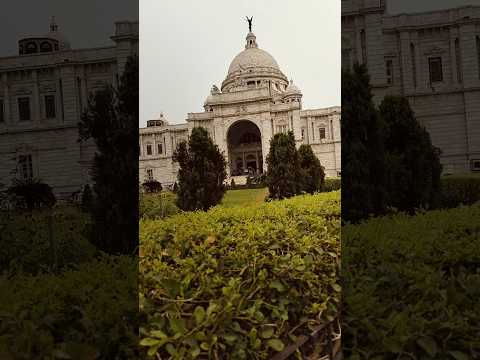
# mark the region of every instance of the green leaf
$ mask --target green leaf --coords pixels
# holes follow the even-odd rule
[[[161,343],[162,341],[162,340],[154,338],[145,338],[141,340],[140,343],[141,346],[149,346],[149,347],[157,345]]]
[[[260,332],[260,336],[265,339],[268,339],[272,337],[274,333],[274,328],[272,327],[268,327]]]
[[[448,353],[457,360],[468,360],[472,358],[468,355],[460,351],[451,351]]]
[[[176,348],[170,343],[168,343],[165,348],[168,353],[173,356],[177,354]]]
[[[286,289],[284,285],[279,281],[277,280],[275,280],[270,283],[269,287],[275,289],[280,292],[284,292]]]
[[[164,331],[159,330],[153,330],[149,333],[152,337],[160,339],[165,339],[169,337],[163,332]]]
[[[340,285],[335,283],[336,284],[332,284],[332,288],[337,292],[341,292],[341,290],[342,290]]]
[[[437,353],[437,345],[434,339],[426,337],[425,338],[421,338],[417,340],[417,344],[430,356],[434,358]]]
[[[208,343],[207,342],[203,342],[200,344],[200,348],[206,351],[209,350],[209,346],[210,347]]]
[[[170,321],[170,326],[172,330],[175,334],[183,334],[185,331],[185,323],[183,319],[179,318],[171,318]]]
[[[267,341],[267,346],[278,352],[282,351],[284,349],[284,345],[282,341],[279,339],[271,339]]]
[[[204,321],[205,317],[205,311],[203,307],[201,306],[197,306],[194,311],[194,315],[195,319],[197,325],[201,324]]]

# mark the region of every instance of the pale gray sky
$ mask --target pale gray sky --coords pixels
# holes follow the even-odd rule
[[[220,86],[226,75],[230,62],[244,47],[248,26],[244,16],[253,16],[253,28],[259,47],[269,52],[277,61],[282,71],[298,85],[303,93],[304,108],[317,108],[341,104],[340,79],[341,54],[340,47],[340,0],[262,0],[206,0],[202,1],[182,0],[140,0],[140,127],[145,126],[146,120],[157,117],[161,110],[171,123],[184,122],[188,112],[203,111],[203,103],[213,84]],[[387,0],[389,13],[418,12],[478,4],[478,0]]]
[[[303,91],[303,108],[315,108],[340,105],[340,61],[340,0],[304,0],[300,1],[284,0],[238,0],[234,1],[218,0],[193,1],[189,0],[140,0],[140,126],[145,126],[147,119],[156,118],[161,110],[171,123],[184,122],[188,112],[203,111],[203,103],[213,84],[220,86],[226,75],[230,62],[244,48],[248,27],[245,16],[253,16],[253,28],[259,47],[269,52],[276,60],[286,76],[293,79],[295,84]]]

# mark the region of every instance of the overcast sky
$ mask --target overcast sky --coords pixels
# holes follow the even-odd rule
[[[59,29],[71,43],[72,48],[110,46],[114,44],[110,39],[114,32],[114,22],[121,20],[138,20],[138,0],[88,0],[76,1],[54,0],[18,0],[10,1],[4,0],[2,4],[2,9],[0,13],[0,56],[18,55],[17,43],[20,38],[27,36],[36,36],[48,34],[51,17],[55,16]]]
[[[235,56],[244,49],[248,27],[245,16],[253,16],[253,28],[259,47],[269,52],[275,59],[286,76],[293,79],[295,84],[302,90],[304,108],[315,108],[340,105],[340,0],[304,0],[300,1],[282,0],[239,0],[235,1],[215,0],[196,1],[186,0],[140,0],[140,73],[140,114],[141,126],[145,124],[147,119],[154,118],[162,111],[171,123],[185,122],[188,112],[203,111],[203,103],[214,83],[219,87],[226,76],[229,65]]]
[[[140,65],[140,126],[145,126],[147,119],[157,118],[161,111],[172,124],[185,121],[188,112],[203,111],[203,103],[213,83],[220,87],[232,59],[243,49],[248,28],[245,16],[253,16],[253,31],[256,35],[259,47],[269,52],[277,61],[282,71],[298,85],[303,93],[303,105],[305,109],[340,105],[340,99],[340,0],[266,0],[262,1],[248,0],[227,1],[223,0],[194,1],[190,0],[140,0]],[[389,0],[388,5],[389,13],[426,11],[471,4],[479,0]]]

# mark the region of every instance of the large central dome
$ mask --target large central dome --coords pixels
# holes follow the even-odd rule
[[[267,52],[259,48],[256,41],[256,36],[250,31],[246,38],[246,42],[245,49],[235,56],[229,67],[227,76],[222,84],[222,92],[227,92],[238,91],[254,87],[272,86],[280,91],[285,90],[288,85],[288,79],[281,71],[275,59]]]
[[[241,52],[234,58],[229,67],[228,74],[238,71],[246,70],[249,68],[255,68],[259,67],[268,68],[272,68],[280,70],[278,65],[274,58],[267,52],[263,50],[258,48],[253,47],[245,49]]]

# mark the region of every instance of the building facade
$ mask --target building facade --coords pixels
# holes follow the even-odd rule
[[[200,126],[205,128],[214,142],[224,154],[227,162],[227,172],[230,177],[238,177],[237,184],[245,180],[246,174],[259,174],[266,171],[266,157],[268,153],[270,140],[276,133],[292,131],[297,145],[310,144],[329,177],[339,176],[341,170],[340,107],[306,110],[302,109],[302,94],[299,88],[283,74],[274,58],[267,52],[259,48],[254,33],[248,32],[245,47],[231,62],[227,75],[220,88],[214,85],[204,103],[204,111],[199,113],[188,113],[185,124],[172,125],[161,115],[159,119],[149,120],[146,128],[140,129],[140,182],[156,180],[167,186],[171,185],[176,181],[178,168],[171,157],[178,143],[186,140],[194,127]]]
[[[480,6],[470,6],[431,12],[391,15],[387,11],[387,0],[342,0],[342,68],[351,68],[354,62],[366,63],[369,70],[375,100],[378,104],[386,94],[406,96],[419,121],[430,133],[433,144],[442,150],[441,160],[445,173],[461,173],[475,171],[480,171]]]
[[[117,85],[128,57],[138,52],[138,22],[116,22],[112,46],[107,47],[83,49],[73,49],[52,18],[50,30],[46,35],[23,38],[18,43],[18,55],[0,58],[0,185],[9,186],[14,178],[24,179],[35,178],[50,185],[58,198],[67,197],[78,191],[91,180],[89,172],[95,149],[93,142],[79,142],[78,125],[81,115],[87,104],[89,95],[107,84]]]

